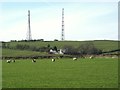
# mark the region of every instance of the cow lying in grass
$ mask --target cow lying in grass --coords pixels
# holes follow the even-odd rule
[[[73,59],[74,61],[78,59],[76,58],[75,56]]]

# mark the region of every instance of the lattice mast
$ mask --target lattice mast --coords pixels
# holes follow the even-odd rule
[[[27,36],[27,40],[32,40],[31,30],[30,23],[30,10],[28,10],[28,29]]]
[[[64,8],[62,8],[62,27],[61,40],[64,41],[65,40],[64,27]]]

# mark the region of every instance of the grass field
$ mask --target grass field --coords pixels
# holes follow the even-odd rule
[[[14,63],[6,63],[6,61],[3,61],[2,64],[2,80],[3,78],[2,82],[3,88],[114,88],[118,87],[118,59],[114,58],[115,59],[109,58],[96,58],[91,60],[89,59],[79,59],[76,61],[71,60],[73,59],[58,59],[54,62],[51,61],[51,59],[38,59],[36,63],[32,63],[31,60],[16,60],[16,62]]]
[[[45,46],[43,47],[47,47],[48,43],[50,46],[51,47],[57,46],[58,49],[60,49],[64,47],[65,45],[69,45],[77,48],[78,47],[82,44],[84,44],[88,42],[93,42],[96,47],[100,49],[104,52],[105,51],[109,51],[119,49],[118,46],[118,41],[106,40],[97,40],[93,41],[47,41],[41,42],[43,41],[29,42],[6,42],[9,43],[10,47],[15,48],[17,44],[27,45],[37,47],[37,48],[40,47],[38,48]],[[48,53],[44,52],[40,52],[25,50],[21,50],[13,49],[3,48],[2,51],[2,56],[5,57],[11,57],[26,56],[42,56],[40,55],[44,56],[48,56]]]
[[[18,44],[23,44],[24,46],[24,44],[32,46],[39,47],[47,46],[49,43],[51,47],[56,46],[59,48],[62,48],[66,45],[70,45],[74,47],[78,47],[82,44],[84,44],[88,42],[90,42],[94,43],[95,46],[100,49],[104,51],[108,51],[118,49],[118,41],[106,40],[97,40],[93,41],[48,41],[40,42],[42,41],[30,42],[12,42],[8,43],[10,44],[10,47],[14,47]]]
[[[0,60],[0,90],[2,89],[2,60]]]
[[[59,54],[50,54],[46,52],[39,52],[26,50],[17,50],[4,48],[2,50],[2,57],[30,57],[34,56],[32,57],[37,56],[62,56]],[[63,55],[66,56],[70,56],[68,55]]]
[[[9,56],[13,57],[22,56],[34,56],[45,55],[49,55],[45,52],[41,52],[31,51],[23,50],[19,50],[9,49],[3,48],[2,51],[2,57],[8,56],[9,58]]]

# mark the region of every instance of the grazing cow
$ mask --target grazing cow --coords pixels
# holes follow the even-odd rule
[[[7,63],[10,63],[11,61],[12,60],[7,60]]]
[[[75,56],[73,59],[74,61],[78,59],[76,58]]]
[[[93,56],[88,57],[91,59],[92,59],[95,57]]]
[[[55,59],[52,59],[52,62],[55,62]]]
[[[35,63],[37,61],[34,59],[31,61]]]
[[[15,60],[12,60],[12,62],[15,62]]]

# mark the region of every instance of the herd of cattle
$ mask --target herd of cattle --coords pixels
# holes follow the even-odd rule
[[[12,63],[11,62],[15,63],[16,61],[17,60],[12,60],[10,59],[5,61],[8,63]],[[78,59],[77,57],[73,57],[72,60],[75,61]],[[54,58],[52,58],[51,61],[54,62],[57,60]],[[36,59],[32,59],[32,62],[35,63],[36,61]],[[95,57],[91,56],[88,58],[92,59]]]
[[[15,63],[17,61],[15,59],[11,60],[13,59],[6,60],[7,63],[11,63],[11,62]],[[73,57],[72,60],[75,61],[79,58],[76,57]],[[94,56],[91,56],[87,58],[92,59],[96,57]],[[32,61],[34,64],[36,61],[36,59],[33,58]],[[54,62],[57,60],[54,58],[52,58],[51,61]],[[111,57],[114,58],[116,57]]]
[[[5,62],[9,63],[14,62],[15,63],[17,61],[13,60],[8,60]],[[52,62],[56,62],[54,61],[57,59],[53,58],[51,60]],[[36,59],[32,59],[32,62],[35,63],[36,61]],[[74,61],[78,59],[77,58],[73,58]]]

